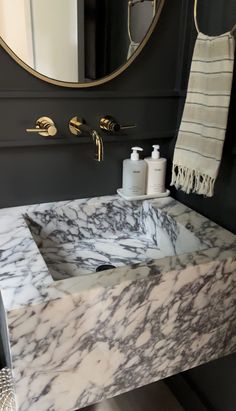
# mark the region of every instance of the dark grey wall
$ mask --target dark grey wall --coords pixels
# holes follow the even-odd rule
[[[175,392],[179,397],[187,411],[236,411],[236,355],[230,356],[196,368],[183,374],[184,379],[181,383],[181,378],[172,379],[172,387],[175,386]],[[236,105],[235,101],[236,93],[236,67],[235,65],[233,87],[226,140],[224,148],[223,158],[218,179],[216,185],[215,196],[210,199],[195,195],[186,195],[181,192],[173,191],[172,195],[182,202],[230,230],[236,233],[236,144],[235,136],[236,124],[236,115],[235,117]],[[198,10],[198,17],[200,30],[206,34],[212,35],[216,35],[230,30],[236,22],[236,4],[235,0],[198,0],[199,5]],[[193,2],[190,2],[188,23],[184,58],[184,66],[181,89],[184,97],[180,98],[179,116],[178,125],[181,118],[191,59],[196,33],[192,23],[193,9],[192,11]],[[175,140],[170,141],[170,158],[172,156]],[[198,399],[195,396],[197,393]]]
[[[236,384],[236,355],[231,355],[194,369],[184,374],[185,379],[189,385],[199,397],[208,411],[235,411],[236,407],[236,392],[235,388]]]
[[[133,65],[117,79],[98,88],[87,90],[67,90],[41,82],[16,65],[4,51],[0,49],[0,121],[1,125],[0,138],[0,207],[114,193],[121,184],[121,174],[122,160],[129,155],[130,147],[134,144],[140,144],[145,148],[144,155],[148,155],[152,144],[157,141],[161,142],[163,155],[168,157],[170,168],[175,136],[183,106],[193,45],[196,34],[193,28],[193,0],[167,0],[157,28],[149,43]],[[215,196],[212,200],[173,192],[176,198],[235,232],[236,228],[235,208],[236,204],[235,183],[236,179],[235,148],[234,134],[235,130],[235,81],[234,83],[230,119],[221,172],[217,184]],[[223,360],[188,372],[187,379],[192,381],[197,393],[205,399],[211,411],[231,411],[236,409],[236,400],[232,385],[233,369],[236,359],[233,355],[229,360]],[[75,115],[84,117],[91,126],[97,127],[99,117],[105,114],[112,114],[124,123],[137,123],[137,130],[130,131],[128,135],[104,136],[105,146],[105,162],[99,165],[93,161],[93,149],[91,141],[87,138],[70,137],[67,127],[68,120]],[[199,0],[199,22],[201,30],[214,34],[229,30],[236,20],[236,0]],[[46,140],[39,136],[25,134],[25,128],[32,126],[35,120],[42,115],[52,116],[61,131],[55,140]],[[187,409],[193,411],[193,405]]]
[[[19,67],[4,50],[0,50],[0,120],[1,124],[0,139],[0,184],[1,190],[0,207],[48,201],[114,193],[121,184],[121,176],[122,160],[128,157],[132,144],[140,144],[145,148],[144,155],[149,155],[153,143],[160,140],[163,155],[167,155],[169,139],[175,135],[178,101],[179,73],[182,62],[182,43],[180,35],[170,35],[170,28],[177,34],[184,30],[186,16],[184,12],[187,3],[183,0],[172,3],[167,1],[157,27],[149,43],[135,62],[120,76],[111,82],[96,88],[84,90],[73,90],[60,88],[43,82],[35,78]],[[108,136],[104,134],[105,148],[105,161],[99,165],[93,161],[93,144],[88,137],[71,137],[68,130],[68,120],[75,115],[84,117],[91,126],[97,127],[99,117],[105,114],[111,114],[123,123],[137,123],[137,128],[126,135]],[[60,131],[56,139],[48,140],[34,134],[26,134],[25,129],[33,125],[35,120],[42,115],[52,116]]]

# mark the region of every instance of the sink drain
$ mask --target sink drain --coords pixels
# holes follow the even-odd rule
[[[114,265],[108,264],[105,264],[101,265],[96,268],[96,272],[104,271],[107,270],[111,269],[116,268]]]

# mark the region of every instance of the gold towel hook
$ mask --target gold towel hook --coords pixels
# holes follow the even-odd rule
[[[197,19],[197,10],[198,2],[199,1],[195,0],[194,7],[194,20],[196,29],[199,34],[200,32]]]

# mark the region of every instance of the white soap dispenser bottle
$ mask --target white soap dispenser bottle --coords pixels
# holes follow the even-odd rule
[[[147,189],[146,194],[149,195],[153,195],[161,193],[163,193],[166,191],[165,186],[166,169],[167,161],[165,158],[160,158],[160,151],[159,153],[160,146],[158,145],[154,145],[152,146],[154,150],[152,152],[151,157],[144,159],[147,163],[148,167],[147,172]]]
[[[133,197],[137,196],[144,195],[146,190],[146,179],[147,163],[143,160],[139,160],[139,151],[143,151],[143,149],[139,147],[133,147],[132,149],[133,151],[130,159],[125,159],[123,162],[123,182],[122,186],[123,190],[123,194],[128,197]]]

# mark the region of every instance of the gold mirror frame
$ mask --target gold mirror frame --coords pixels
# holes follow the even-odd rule
[[[0,44],[3,48],[18,64],[32,75],[48,83],[53,84],[59,86],[70,88],[85,88],[94,87],[106,83],[111,80],[118,76],[127,69],[141,52],[147,43],[153,32],[156,26],[162,11],[165,1],[166,0],[160,0],[159,7],[147,33],[139,47],[137,49],[124,65],[120,66],[117,70],[99,80],[96,80],[92,82],[84,83],[78,83],[62,81],[53,79],[49,77],[39,73],[28,65],[16,55],[13,51],[0,36]]]

